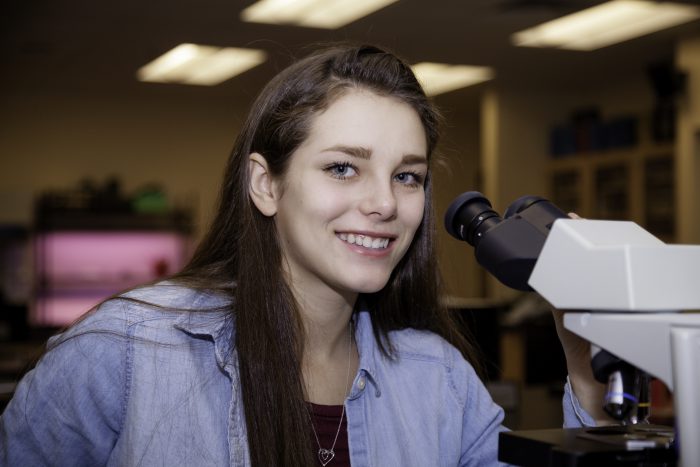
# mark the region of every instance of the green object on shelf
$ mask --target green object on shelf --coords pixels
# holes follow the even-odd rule
[[[134,197],[132,203],[132,207],[135,212],[142,213],[164,213],[168,212],[168,204],[166,196],[162,192],[152,191],[141,193]]]

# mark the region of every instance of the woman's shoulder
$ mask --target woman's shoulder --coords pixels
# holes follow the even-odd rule
[[[451,395],[460,407],[464,407],[469,397],[473,397],[481,392],[480,380],[473,367],[463,356],[458,349],[437,333],[427,330],[408,328],[391,331],[388,335],[391,356],[384,356],[376,344],[367,339],[367,328],[371,334],[371,317],[367,313],[357,325],[361,330],[363,346],[369,357],[365,361],[368,368],[376,372],[376,376],[382,380],[384,384],[393,384],[388,381],[400,381],[403,386],[419,385],[425,387],[432,386],[432,390],[445,395]]]
[[[408,327],[399,330],[395,330],[388,333],[389,342],[394,355],[400,358],[429,361],[451,368],[457,365],[468,365],[459,350],[438,334],[432,331]],[[370,313],[360,313],[359,326],[367,328],[363,333],[371,334],[371,318]]]
[[[87,334],[100,333],[114,336],[129,337],[137,336],[142,329],[170,331],[183,326],[185,331],[191,326],[219,323],[224,319],[231,300],[219,293],[191,288],[172,282],[161,282],[155,284],[137,287],[106,300],[84,315],[64,332],[52,339],[50,345],[72,338]]]
[[[436,333],[428,330],[409,328],[390,332],[391,343],[396,354],[403,358],[429,360],[446,366],[451,368],[457,365],[464,365],[466,362],[459,351],[443,337]]]
[[[115,297],[109,302],[121,301],[123,306],[139,311],[150,310],[155,313],[167,311],[215,311],[225,309],[230,303],[230,298],[222,293],[208,289],[195,288],[172,281],[164,281],[153,284],[134,288]]]

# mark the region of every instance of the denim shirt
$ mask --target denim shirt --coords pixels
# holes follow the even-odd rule
[[[157,466],[250,466],[234,335],[234,318],[219,308],[227,306],[227,299],[165,283],[129,292],[124,299],[110,300],[64,333],[49,340],[49,350],[33,370],[24,377],[0,420],[0,466]],[[473,370],[456,349],[433,333],[408,329],[389,334],[396,351],[395,359],[387,359],[376,345],[369,312],[359,312],[356,318],[356,340],[361,361],[351,391],[345,402],[351,462],[355,466],[497,466],[498,433],[502,430],[503,411],[494,403]],[[564,401],[565,426],[577,426],[593,422],[580,408],[567,386]]]

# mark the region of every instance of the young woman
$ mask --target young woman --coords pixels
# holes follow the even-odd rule
[[[309,56],[280,73],[262,91],[240,133],[226,170],[219,208],[209,232],[186,269],[168,281],[135,289],[106,302],[49,344],[49,351],[21,383],[0,421],[0,462],[4,465],[136,465],[329,466],[484,466],[497,464],[497,440],[503,413],[492,401],[475,373],[473,351],[440,304],[431,202],[430,160],[437,141],[437,116],[407,64],[386,51],[370,46],[336,46]],[[564,404],[567,425],[594,422],[579,406],[596,407],[598,389],[585,369],[588,361],[585,345],[562,332],[578,399],[567,389]]]

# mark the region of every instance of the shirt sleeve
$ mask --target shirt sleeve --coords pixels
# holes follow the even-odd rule
[[[504,415],[503,410],[493,400],[485,387],[471,366],[464,363],[466,374],[461,376],[466,378],[467,383],[466,400],[464,405],[462,437],[462,452],[459,465],[465,467],[503,466],[508,464],[499,463],[498,457],[499,433],[507,429],[502,425]]]
[[[573,391],[568,377],[567,376],[562,404],[563,410],[564,428],[592,427],[597,425],[595,421],[583,408]]]
[[[472,370],[468,374],[468,396],[464,414],[463,445],[468,449],[464,449],[460,466],[474,466],[507,465],[497,462],[499,433],[507,429],[502,426],[503,412],[492,400],[486,389]],[[596,426],[596,422],[581,405],[573,391],[568,377],[565,386],[563,401],[563,408],[564,428],[590,427]]]
[[[13,397],[0,418],[0,465],[55,465],[90,466],[105,465],[118,437],[127,395],[127,341],[121,325],[98,311],[64,334],[51,339],[47,351],[34,368],[19,383]]]

